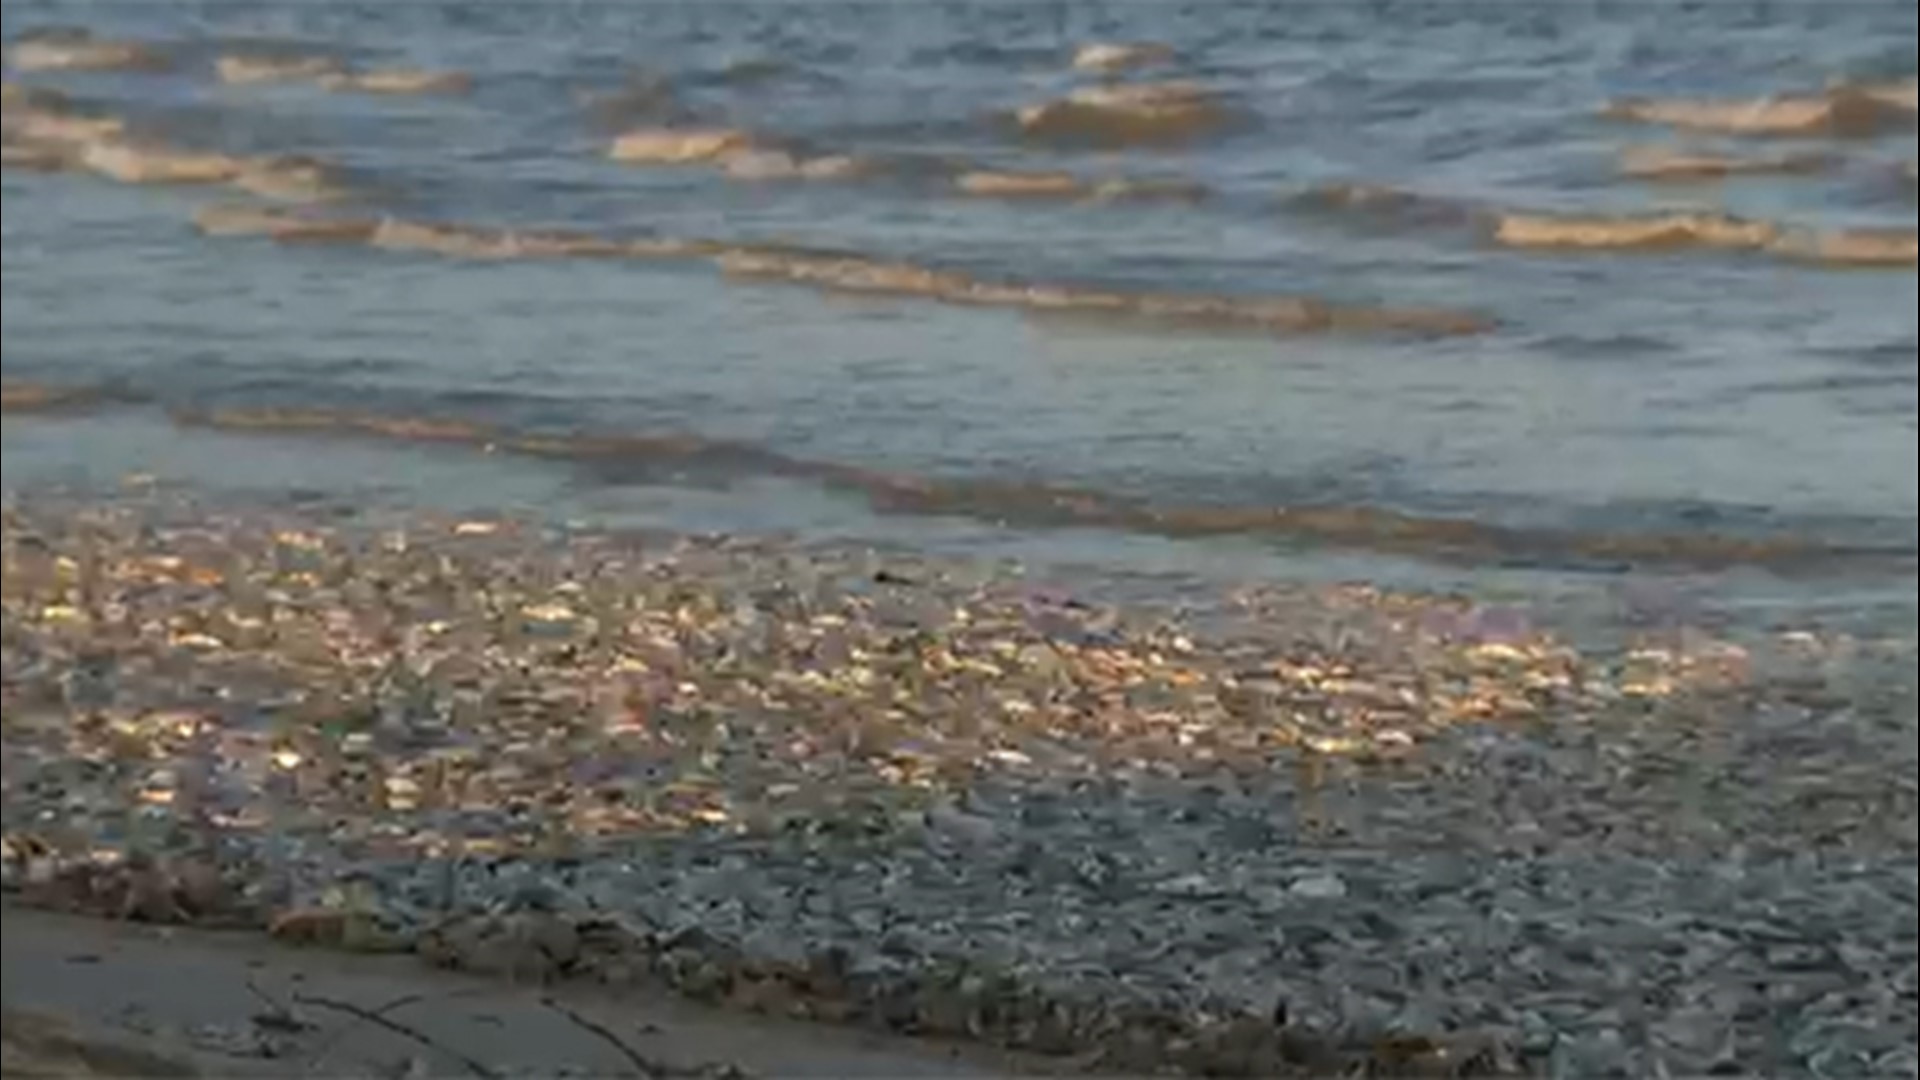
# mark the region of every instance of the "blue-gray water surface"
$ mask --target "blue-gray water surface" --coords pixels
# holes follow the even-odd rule
[[[361,408],[532,430],[697,435],[782,456],[945,482],[1049,485],[1140,506],[1333,507],[1482,522],[1561,538],[1599,533],[1787,539],[1867,554],[1861,565],[1775,572],[1733,558],[1675,571],[1741,598],[1884,616],[1912,631],[1916,534],[1916,277],[1911,268],[1840,270],[1735,252],[1575,254],[1499,250],[1471,233],[1315,209],[1297,196],[1328,184],[1365,183],[1505,210],[1593,214],[1703,207],[1806,227],[1914,229],[1912,125],[1872,139],[1786,141],[1837,155],[1828,172],[1674,187],[1621,178],[1620,151],[1675,136],[1602,118],[1605,103],[1627,97],[1747,99],[1914,75],[1918,34],[1911,2],[1808,4],[1234,3],[126,3],[8,0],[0,14],[6,38],[54,24],[168,46],[187,60],[173,73],[8,73],[118,112],[183,144],[236,153],[303,153],[338,162],[381,194],[380,212],[467,224],[557,227],[828,247],[1026,281],[1472,311],[1498,320],[1492,332],[1438,340],[1362,334],[1279,336],[1034,319],[1016,312],[729,282],[697,262],[465,261],[356,247],[295,247],[198,235],[191,211],[225,194],[11,170],[4,177],[4,368],[8,380],[126,387],[169,407]],[[215,487],[307,488],[711,526],[876,536],[1005,553],[1049,551],[1129,569],[1352,576],[1611,587],[1622,569],[1535,549],[1427,559],[1418,548],[1226,531],[1175,541],[1138,529],[1005,528],[976,505],[970,518],[880,514],[860,499],[754,469],[636,472],[437,448],[196,433],[137,411],[6,419],[7,486],[154,470]],[[742,183],[708,167],[632,167],[607,160],[611,129],[582,103],[642,77],[669,87],[678,114],[859,156],[1198,180],[1214,194],[1200,203],[1111,204],[969,199],[900,183]],[[1195,80],[1229,97],[1244,122],[1188,145],[1112,151],[1042,146],[1010,136],[1003,114],[1095,81],[1068,63],[1084,42],[1165,42],[1177,59],[1138,78]],[[210,71],[220,52],[266,45],[473,75],[467,96],[355,96],[304,85],[223,85]]]

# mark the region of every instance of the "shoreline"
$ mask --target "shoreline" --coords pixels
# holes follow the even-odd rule
[[[706,437],[677,430],[560,432],[439,415],[292,407],[196,408],[117,384],[90,385],[7,379],[0,411],[48,423],[144,407],[175,432],[277,443],[349,446],[566,468],[616,484],[659,476],[725,482],[772,482],[798,484],[826,498],[845,498],[875,516],[923,521],[953,518],[990,526],[1060,530],[1085,529],[1167,541],[1210,540],[1274,543],[1464,569],[1530,565],[1561,573],[1762,572],[1807,579],[1911,578],[1917,566],[1913,543],[1890,532],[1893,522],[1853,521],[1866,535],[1826,537],[1812,521],[1794,527],[1691,529],[1672,522],[1613,525],[1443,513],[1369,503],[1189,503],[1142,498],[1120,490],[983,476],[941,476],[793,455],[767,445]]]
[[[734,541],[546,532],[502,520],[402,519],[371,528],[281,509],[209,512],[159,496],[87,502],[10,500],[5,541],[7,888],[41,906],[163,921],[228,921],[349,948],[409,951],[454,969],[613,983],[660,980],[695,1000],[1084,1058],[1105,1069],[1251,1074],[1345,1067],[1464,1070],[1785,1068],[1816,1053],[1894,1054],[1912,1043],[1912,1013],[1859,1014],[1838,1034],[1811,1000],[1743,1020],[1744,996],[1789,972],[1774,926],[1785,910],[1854,977],[1895,988],[1912,974],[1914,826],[1911,704],[1754,671],[1756,658],[1698,634],[1615,654],[1591,654],[1456,600],[1349,587],[1240,598],[1239,617],[1190,626],[1166,612],[1107,607],[957,564]],[[1725,1029],[1667,1031],[1695,1007],[1624,1015],[1621,977],[1691,1000],[1703,975],[1670,952],[1715,954]]]

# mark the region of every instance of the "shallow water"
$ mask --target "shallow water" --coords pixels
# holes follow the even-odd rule
[[[1601,216],[1702,209],[1814,229],[1913,228],[1914,125],[1872,138],[1753,140],[1689,137],[1599,116],[1620,98],[1740,100],[1914,75],[1917,18],[1911,5],[1378,5],[280,4],[7,3],[4,35],[58,23],[173,49],[174,73],[27,73],[19,81],[59,89],[194,149],[311,155],[342,166],[369,192],[362,211],[494,227],[545,227],[823,246],[1012,281],[1163,293],[1307,296],[1331,305],[1472,311],[1497,321],[1491,332],[1444,339],[1361,333],[1282,335],[1080,319],[726,280],[699,261],[454,261],[420,252],[298,247],[197,234],[191,212],[234,192],[121,186],[85,174],[5,173],[3,362],[8,380],[122,385],[166,407],[355,408],[543,433],[685,434],[758,448],[694,470],[605,468],[438,448],[182,431],[150,413],[6,420],[6,484],[93,477],[148,460],[211,486],[387,491],[552,512],[645,514],[666,522],[881,536],[992,551],[1056,550],[1126,568],[1528,581],[1614,589],[1620,565],[1592,565],[1577,542],[1461,553],[1317,534],[1155,539],[1122,514],[1058,532],[1003,505],[924,500],[885,521],[867,503],[764,467],[767,461],[813,461],[977,490],[1033,484],[1124,504],[1197,510],[1332,507],[1425,520],[1463,518],[1532,535],[1730,536],[1862,552],[1863,563],[1771,577],[1737,552],[1696,567],[1737,603],[1786,595],[1794,605],[1884,613],[1911,632],[1916,538],[1916,277],[1911,268],[1844,271],[1730,250],[1617,253],[1502,250],[1445,214],[1358,212],[1295,197],[1325,184],[1368,183],[1498,212]],[[615,125],[585,103],[641,76],[665,81],[677,119],[742,128],[819,153],[959,168],[1198,181],[1203,201],[1100,202],[964,197],[923,176],[746,183],[709,166],[635,167],[606,160]],[[1069,66],[1077,46],[1094,40],[1166,42],[1178,59],[1129,78],[1200,82],[1232,109],[1233,123],[1185,144],[1108,152],[1023,141],[1003,115],[1098,82]],[[464,70],[471,94],[371,97],[290,83],[222,85],[214,59],[269,44],[372,65]],[[1830,153],[1820,170],[1670,186],[1621,176],[1622,152],[1667,142],[1708,153]]]

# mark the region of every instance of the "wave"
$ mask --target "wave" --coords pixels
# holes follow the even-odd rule
[[[1029,138],[1060,143],[1109,146],[1185,144],[1214,134],[1227,127],[1233,115],[1215,93],[1192,83],[1168,83],[1109,85],[1079,89],[1061,99],[1019,109],[1013,116],[1021,133]]]
[[[0,411],[21,413],[38,412],[73,412],[113,404],[124,404],[142,400],[122,387],[107,385],[79,385],[44,383],[8,379],[0,382]]]
[[[614,161],[631,164],[672,165],[718,162],[765,148],[756,144],[754,137],[744,130],[729,128],[652,128],[629,131],[614,140],[608,151],[608,157]]]
[[[74,157],[74,165],[118,182],[140,185],[226,185],[265,198],[292,203],[321,203],[347,198],[351,193],[338,167],[303,154],[254,158],[182,149],[150,141],[107,139],[82,143]]]
[[[204,427],[233,432],[266,431],[305,433],[362,434],[413,442],[453,443],[487,447],[496,441],[491,427],[481,424],[421,417],[387,416],[320,410],[262,408],[258,409],[227,409],[202,412],[177,409],[172,417],[184,426]]]
[[[1572,215],[1506,211],[1461,200],[1435,198],[1396,188],[1346,182],[1315,188],[1293,197],[1293,205],[1317,212],[1359,215],[1399,227],[1467,226],[1496,245],[1519,250],[1610,253],[1704,251],[1759,253],[1818,266],[1899,268],[1915,265],[1912,228],[1822,230],[1709,212],[1674,212],[1622,215]]]
[[[760,446],[683,434],[614,435],[529,433],[482,423],[422,416],[388,416],[328,410],[264,408],[174,412],[181,425],[237,433],[368,437],[400,442],[452,446],[564,462],[623,476],[669,467],[676,473],[690,467],[777,475],[861,496],[878,512],[960,516],[1000,523],[1048,527],[1098,527],[1184,538],[1241,535],[1266,536],[1437,559],[1707,567],[1754,565],[1784,569],[1809,569],[1864,562],[1909,562],[1913,553],[1891,548],[1845,547],[1792,536],[1750,537],[1698,533],[1586,531],[1524,528],[1366,506],[1168,506],[1094,489],[1026,482],[923,476],[799,458]]]
[[[701,126],[655,126],[630,129],[614,139],[606,154],[612,160],[626,164],[665,166],[714,165],[731,179],[750,181],[821,181],[866,179],[883,173],[898,171],[878,159],[841,153],[808,153],[784,141],[768,139],[741,128]]]
[[[1747,136],[1860,138],[1913,130],[1914,112],[1910,95],[1904,99],[1882,88],[1874,91],[1842,86],[1816,96],[1772,97],[1746,101],[1628,100],[1614,103],[1603,112],[1609,118],[1701,131]]]
[[[1615,253],[1700,251],[1745,252],[1768,255],[1810,265],[1840,268],[1901,268],[1915,265],[1914,229],[1904,228],[1822,230],[1709,212],[1676,212],[1624,215],[1569,215],[1506,211],[1465,201],[1431,197],[1403,189],[1359,183],[1342,183],[1318,187],[1292,197],[1293,206],[1316,212],[1354,215],[1401,227],[1466,226],[1499,246],[1520,250]],[[1672,166],[1683,171],[1696,167],[1691,160],[1681,159],[1678,165],[1660,149],[1639,160],[1650,172]],[[1813,167],[1810,159],[1760,159],[1780,167]]]
[[[157,144],[115,140],[87,142],[80,151],[76,160],[80,166],[99,175],[127,184],[221,184],[237,180],[248,166],[241,159],[223,154],[182,150]]]
[[[1147,66],[1169,63],[1175,59],[1175,51],[1168,45],[1157,43],[1092,42],[1082,46],[1074,54],[1071,65],[1075,70],[1107,74]]]
[[[759,280],[777,280],[821,287],[843,292],[929,298],[958,298],[968,295],[976,284],[972,278],[957,272],[936,270],[902,262],[893,262],[852,255],[811,252],[795,249],[745,247],[724,252],[716,258],[721,270],[730,276]]]
[[[1495,222],[1492,235],[1497,243],[1514,248],[1609,251],[1664,251],[1698,249],[1759,252],[1811,264],[1838,267],[1912,267],[1917,261],[1914,229],[1859,229],[1823,231],[1791,228],[1771,223],[1702,212],[1632,217],[1570,217],[1516,214],[1501,215]]]
[[[141,43],[97,39],[85,30],[60,30],[24,35],[7,51],[8,64],[20,72],[120,72],[163,73],[173,69],[174,63],[168,53]]]
[[[1836,267],[1912,267],[1920,264],[1920,238],[1914,229],[1855,229],[1787,236],[1769,248],[1773,253],[1787,258]]]
[[[69,99],[55,90],[25,86],[9,81],[0,86],[0,160],[6,167],[55,172],[75,167],[79,148],[89,141],[121,134],[125,126],[119,119],[85,115],[77,111]]]
[[[1086,182],[1069,173],[1051,172],[1002,172],[981,170],[964,172],[954,179],[954,189],[962,194],[993,197],[1048,198],[1084,198],[1091,190]]]
[[[219,57],[215,63],[216,76],[224,83],[239,85],[286,82],[318,82],[325,78],[347,74],[346,64],[337,58],[319,55],[293,56],[231,54]]]
[[[84,109],[56,91],[20,86],[9,82],[4,107],[0,107],[0,131],[9,139],[55,145],[75,146],[93,141],[117,137],[125,133],[128,128],[124,120]]]
[[[367,239],[368,246],[389,250],[426,252],[461,258],[501,259],[524,258],[615,258],[630,254],[630,246],[590,233],[561,230],[522,230],[479,228],[470,226],[414,223],[388,218],[381,220]]]
[[[1920,112],[1920,79],[1911,78],[1897,82],[1840,84],[1842,88],[1846,88],[1889,105],[1911,112]]]
[[[309,83],[331,92],[353,92],[398,96],[467,94],[473,88],[473,77],[462,71],[403,68],[381,68],[354,70],[338,58],[316,54],[285,55],[262,53],[233,53],[217,57],[213,68],[219,81],[235,86],[297,82]]]
[[[364,243],[369,241],[379,224],[377,220],[325,218],[269,207],[216,204],[197,210],[192,221],[200,231],[210,236],[265,236],[284,243]]]
[[[285,155],[243,160],[242,171],[230,182],[237,188],[260,197],[293,203],[312,203],[334,201],[348,197],[352,190],[340,169],[332,164],[307,155]]]
[[[1710,213],[1682,213],[1632,217],[1587,217],[1510,214],[1499,215],[1493,226],[1493,239],[1503,245],[1520,248],[1616,250],[1666,250],[1686,248],[1763,249],[1781,238],[1779,226]]]
[[[409,69],[383,69],[366,71],[338,73],[321,76],[317,81],[321,87],[330,91],[352,91],[380,95],[406,96],[425,95],[461,95],[472,91],[473,78],[464,72]]]
[[[1208,197],[1210,191],[1200,182],[1177,179],[1121,179],[1102,180],[1093,185],[1089,197],[1095,201],[1155,201],[1198,202]]]
[[[1039,314],[1097,316],[1180,326],[1273,333],[1370,332],[1456,337],[1490,331],[1495,323],[1479,314],[1440,310],[1344,307],[1306,298],[1112,291],[1059,284],[983,280],[962,272],[856,254],[706,240],[644,237],[624,240],[565,230],[527,230],[383,219],[336,217],[263,206],[213,206],[198,211],[194,223],[205,234],[219,236],[256,235],[287,243],[361,243],[373,248],[469,259],[558,258],[710,258],[726,277],[797,284],[832,292],[931,300],[962,305],[1006,308]]]
[[[727,251],[718,258],[722,271],[737,278],[790,282],[838,292],[923,298],[964,305],[1002,307],[1042,313],[1108,316],[1180,325],[1294,334],[1335,331],[1378,331],[1440,336],[1479,334],[1493,328],[1492,320],[1466,312],[1335,307],[1314,299],[1111,291],[1063,285],[984,281],[960,272],[852,255],[763,249]]]
[[[983,170],[968,170],[955,175],[953,189],[964,195],[993,198],[1038,199],[1062,199],[1086,201],[1198,201],[1207,195],[1206,187],[1196,182],[1173,179],[1137,179],[1117,178],[1090,180],[1062,172],[1014,172]]]
[[[522,258],[702,258],[717,254],[725,246],[714,242],[648,237],[617,239],[577,230],[500,228],[444,223],[413,222],[391,217],[354,217],[320,214],[307,210],[256,205],[214,204],[197,210],[193,223],[203,234],[220,237],[257,236],[288,244],[358,244],[378,249],[468,259],[495,260]]]
[[[1708,181],[1740,176],[1773,175],[1803,175],[1823,171],[1834,166],[1837,160],[1830,155],[1814,153],[1789,153],[1754,157],[1726,155],[1659,147],[1636,147],[1623,152],[1620,162],[1620,172],[1629,178],[1668,181]]]
[[[86,114],[63,96],[20,94],[1,117],[10,165],[51,170],[78,169],[127,184],[227,184],[256,195],[288,202],[324,202],[346,197],[351,192],[339,168],[305,155],[246,157],[180,148],[133,134],[123,118]]]
[[[723,156],[721,167],[730,179],[750,181],[804,180],[809,181],[832,181],[857,180],[875,176],[885,170],[882,164],[872,159],[843,154],[827,154],[809,157],[783,150],[760,150],[749,149]]]
[[[61,171],[71,167],[71,155],[59,147],[45,144],[19,143],[11,141],[0,141],[0,167],[30,171],[51,172]]]
[[[1198,183],[1176,179],[1136,178],[1090,179],[1063,172],[1035,172],[982,169],[943,159],[880,158],[839,153],[810,153],[739,128],[690,128],[660,127],[631,130],[617,138],[608,149],[609,158],[627,164],[668,166],[713,165],[728,179],[758,182],[781,181],[863,181],[886,175],[897,180],[922,181],[962,195],[997,198],[1058,199],[1093,201],[1194,201],[1204,197],[1207,190]]]

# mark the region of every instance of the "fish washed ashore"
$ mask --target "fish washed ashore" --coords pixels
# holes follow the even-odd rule
[[[1583,649],[1462,599],[1364,589],[1248,590],[1179,613],[1059,594],[1005,568],[756,541],[572,531],[507,520],[347,518],[288,508],[213,508],[172,492],[135,490],[115,500],[10,494],[4,517],[4,887],[22,903],[145,921],[257,926],[287,940],[416,955],[440,965],[530,980],[663,981],[690,997],[766,1012],[980,1040],[1068,1057],[1105,1071],[1228,1074],[1911,1074],[1916,1066],[1916,823],[1911,648],[1790,631],[1765,652],[1674,630],[1622,650]],[[1854,683],[1844,673],[1875,662],[1907,675]]]

